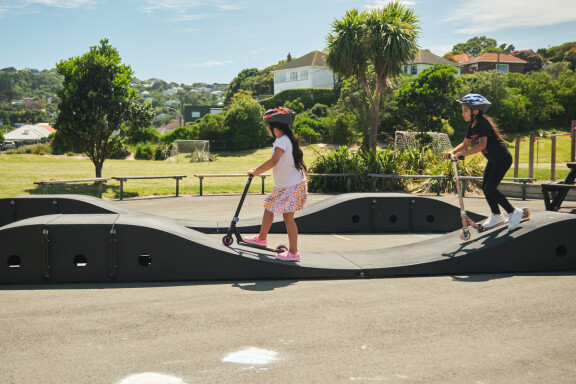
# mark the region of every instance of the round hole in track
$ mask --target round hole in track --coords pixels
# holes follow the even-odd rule
[[[557,257],[565,257],[567,253],[567,249],[564,245],[560,245],[556,247],[556,251],[555,252]]]
[[[361,218],[357,215],[353,215],[355,216],[352,216],[352,222],[355,223],[359,223],[360,219]]]
[[[395,215],[391,215],[389,218],[389,222],[392,223],[396,223],[398,221],[398,217]]]
[[[152,257],[148,254],[141,254],[138,258],[138,262],[141,266],[146,267],[150,265],[152,261],[151,258]]]
[[[433,223],[435,221],[435,217],[433,215],[429,215],[426,217],[426,221],[429,223]]]
[[[19,256],[15,255],[10,255],[7,260],[7,264],[9,268],[20,268],[22,264],[21,259]]]
[[[75,266],[80,268],[88,266],[87,265],[87,263],[88,261],[86,256],[82,254],[75,255],[73,261]]]

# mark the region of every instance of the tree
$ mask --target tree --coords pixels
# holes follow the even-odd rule
[[[232,104],[226,113],[224,122],[225,130],[225,135],[228,147],[233,150],[243,150],[261,147],[267,136],[267,131],[262,117],[264,113],[264,109],[258,102],[244,98],[240,98]]]
[[[259,72],[257,68],[247,68],[249,69],[244,69],[234,78],[230,84],[224,103],[227,106],[232,103],[232,97],[241,90],[246,88],[246,81],[247,81],[258,76]]]
[[[134,131],[149,125],[154,116],[150,104],[140,104],[137,100],[137,94],[130,85],[133,74],[130,66],[122,64],[117,50],[109,44],[107,39],[102,39],[99,46],[92,46],[87,54],[57,63],[57,72],[64,76],[63,88],[56,92],[60,100],[59,111],[55,126],[58,131],[76,151],[85,152],[95,166],[96,177],[101,177],[104,162],[121,144],[121,140]]]
[[[332,25],[332,32],[327,36],[328,47],[327,64],[337,74],[343,76],[353,76],[361,83],[366,93],[370,107],[370,118],[369,147],[376,153],[380,103],[382,92],[390,83],[390,78],[400,74],[402,65],[413,59],[418,50],[417,39],[420,32],[418,16],[410,9],[395,1],[383,7],[361,12],[355,9],[346,12],[345,16],[340,20],[336,20]],[[367,73],[372,67],[375,74],[375,84],[372,88]]]
[[[524,73],[530,73],[541,70],[543,66],[545,60],[537,53],[532,50],[523,50],[519,51],[515,51],[510,54],[513,56],[519,58],[528,62],[526,64],[524,67]]]
[[[453,46],[452,54],[467,54],[474,57],[478,56],[482,53],[487,52],[500,52],[504,53],[509,54],[516,48],[512,45],[501,44],[500,46],[497,46],[497,40],[483,36],[479,37],[477,36],[470,39],[465,43],[460,43]]]
[[[447,119],[453,114],[455,97],[460,81],[460,79],[455,76],[458,71],[454,66],[436,64],[421,73],[418,77],[398,92],[397,98],[398,104],[402,106],[404,118],[408,121],[413,123],[423,136],[427,131],[440,132],[443,126],[442,119]]]

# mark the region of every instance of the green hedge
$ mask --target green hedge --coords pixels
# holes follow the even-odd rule
[[[303,104],[306,111],[317,104],[322,104],[330,106],[336,103],[333,89],[289,89],[291,90],[286,90],[279,93],[270,98],[265,99],[260,101],[260,104],[266,109],[273,108],[279,106],[283,106],[286,102],[295,100],[299,98]]]

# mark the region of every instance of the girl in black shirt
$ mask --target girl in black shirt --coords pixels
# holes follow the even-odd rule
[[[512,157],[503,140],[497,126],[490,117],[484,115],[492,103],[479,94],[468,94],[458,101],[462,107],[462,113],[465,120],[471,122],[466,136],[462,143],[443,156],[448,159],[450,155],[461,156],[468,156],[480,152],[486,157],[487,162],[482,181],[482,189],[491,211],[493,215],[483,224],[487,229],[506,220],[500,210],[500,206],[507,212],[509,221],[508,230],[516,229],[522,218],[523,210],[513,207],[507,199],[497,188],[512,164]]]

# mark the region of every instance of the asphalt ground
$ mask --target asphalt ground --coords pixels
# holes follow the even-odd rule
[[[403,383],[576,383],[576,308],[574,275],[570,273],[532,273],[345,280],[277,280],[120,284],[87,284],[0,286],[0,383],[78,383],[166,384],[187,383],[333,383],[370,382]],[[165,216],[197,220],[231,220],[240,197],[207,195],[125,200],[117,204],[141,211]],[[369,246],[367,238],[373,238],[381,245],[401,240],[379,239],[373,234],[342,240],[350,234],[330,234],[320,238],[301,236],[301,249],[332,246],[339,238],[341,246],[353,249]],[[248,195],[240,218],[261,217],[263,195]],[[465,202],[467,210],[487,215],[487,205],[481,197],[468,197]],[[539,210],[544,210],[543,200],[510,199],[514,205]],[[421,240],[420,235],[402,234],[404,242]],[[310,195],[310,204],[328,197],[324,195]],[[441,196],[446,201],[457,204],[456,196]],[[575,204],[568,202],[563,210],[571,210]]]

